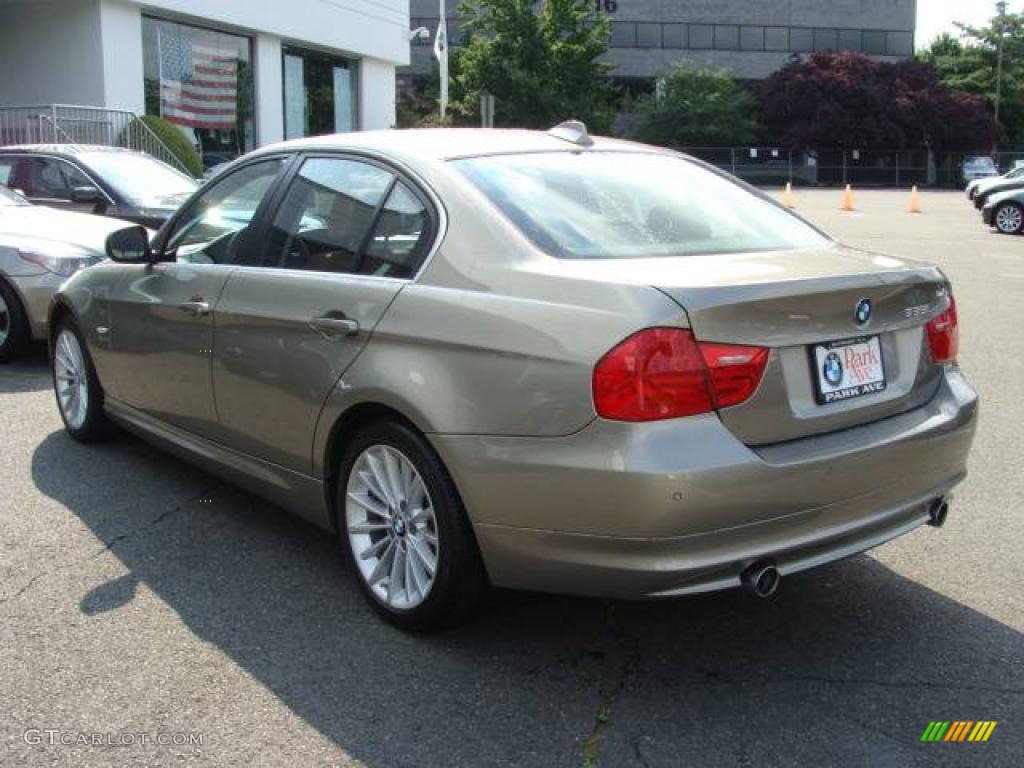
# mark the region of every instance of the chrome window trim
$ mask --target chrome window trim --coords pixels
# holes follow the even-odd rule
[[[336,146],[305,146],[291,149],[300,159],[311,156],[366,157],[400,172],[395,174],[400,179],[403,175],[409,180],[429,199],[437,218],[437,231],[433,242],[415,273],[409,277],[401,278],[368,275],[345,272],[327,272],[312,270],[290,270],[317,275],[339,275],[373,281],[386,281],[409,284],[417,282],[423,273],[433,260],[447,234],[449,223],[448,212],[440,197],[429,183],[417,172],[406,164],[385,153],[364,148]],[[274,267],[239,265],[237,269],[258,270],[278,269]],[[261,152],[248,159],[254,163],[264,158]],[[280,152],[283,148],[274,150]]]

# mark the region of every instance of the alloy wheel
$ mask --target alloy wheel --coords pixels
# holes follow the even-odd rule
[[[71,429],[79,429],[84,424],[88,410],[89,399],[88,380],[83,353],[77,336],[65,327],[57,336],[54,355],[54,372],[59,406],[66,421]]]
[[[345,500],[346,526],[354,559],[362,577],[376,598],[392,609],[407,610],[417,607],[426,599],[435,581],[439,554],[436,516],[429,492],[413,462],[402,452],[389,445],[373,445],[364,450],[355,460],[349,475]]]
[[[1000,232],[1009,233],[1016,233],[1020,231],[1024,222],[1024,212],[1018,207],[1014,205],[1003,205],[996,211],[996,226]]]

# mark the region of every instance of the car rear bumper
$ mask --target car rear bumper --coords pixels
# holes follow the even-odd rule
[[[738,586],[743,569],[757,560],[772,558],[783,575],[854,554],[914,529],[927,521],[929,502],[946,495],[966,475],[966,463],[977,420],[977,395],[958,371],[948,368],[934,398],[926,405],[904,414],[844,431],[758,449],[744,446],[713,416],[637,425],[597,421],[573,436],[554,439],[432,436],[464,497],[492,582],[506,587],[623,598],[663,597]]]

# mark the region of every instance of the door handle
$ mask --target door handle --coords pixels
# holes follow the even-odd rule
[[[182,310],[194,316],[204,316],[210,314],[210,305],[208,302],[201,300],[195,300],[186,302],[179,305]]]
[[[309,322],[311,328],[321,333],[326,339],[336,335],[351,336],[357,335],[359,331],[359,323],[355,320],[342,317],[328,316],[324,316],[315,318]]]

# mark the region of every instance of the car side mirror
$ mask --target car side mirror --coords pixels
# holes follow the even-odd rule
[[[148,263],[153,261],[153,256],[149,241],[148,231],[143,226],[132,226],[112,232],[107,238],[105,248],[107,256],[115,262],[130,263]]]
[[[98,202],[101,198],[100,190],[91,185],[75,186],[71,192],[71,201],[75,203],[86,204],[90,204]]]

